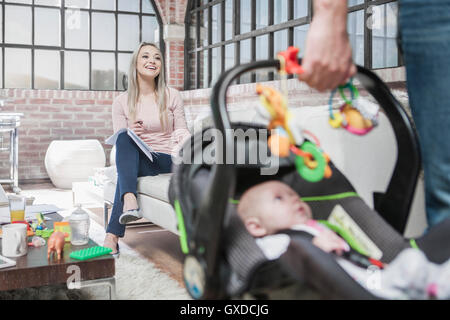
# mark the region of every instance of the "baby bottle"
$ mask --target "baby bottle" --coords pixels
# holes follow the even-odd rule
[[[88,213],[84,210],[82,208],[81,204],[77,204],[77,208],[73,211],[69,218],[69,222],[71,229],[71,241],[72,245],[83,245],[87,244],[89,240],[89,236],[90,218]]]

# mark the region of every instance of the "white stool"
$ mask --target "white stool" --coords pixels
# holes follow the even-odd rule
[[[106,163],[106,159],[104,149],[98,140],[53,140],[50,144],[47,150],[45,158],[45,166],[48,174],[53,184],[58,188],[67,189],[72,189],[72,182],[78,182],[87,181],[89,176],[94,174],[95,168],[104,167]]]

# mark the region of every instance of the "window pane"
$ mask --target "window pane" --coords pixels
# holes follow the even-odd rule
[[[92,9],[109,10],[115,10],[115,0],[91,0],[92,5]]]
[[[60,89],[60,55],[59,51],[41,50],[35,50],[35,62],[34,85],[36,89]]]
[[[118,10],[120,11],[124,11],[139,12],[140,10],[139,4],[139,0],[119,0],[118,5]]]
[[[157,36],[159,32],[159,26],[157,20],[157,18],[153,16],[143,16],[142,19],[142,41],[150,42],[154,43],[156,41],[154,40],[158,38]]]
[[[225,70],[227,70],[231,68],[235,65],[235,43],[231,43],[233,44],[226,45],[225,48]]]
[[[118,56],[118,90],[125,90],[125,89],[127,85],[126,82],[124,87],[124,76],[128,76],[128,70],[130,66],[132,54],[125,54],[119,53]]]
[[[213,44],[221,41],[221,31],[222,27],[221,18],[220,11],[221,13],[220,3],[219,5],[213,6],[212,9],[212,42]]]
[[[209,31],[208,24],[208,10],[202,10],[200,13],[200,44],[203,44],[203,46],[207,46],[208,44],[208,29]]]
[[[31,44],[31,29],[32,13],[30,7],[25,7],[13,6],[7,5],[5,9],[5,42],[9,43],[24,44]]]
[[[145,13],[155,13],[154,9],[150,2],[150,0],[142,0],[142,12]]]
[[[84,8],[89,8],[90,4],[89,0],[65,0],[65,6],[67,7]]]
[[[282,31],[275,32],[274,35],[274,50],[275,58],[280,51],[285,51],[288,47],[288,30],[280,30]]]
[[[89,56],[87,52],[65,51],[64,60],[64,89],[89,89]]]
[[[5,2],[14,3],[18,3],[31,4],[32,2],[32,0],[5,0]]]
[[[398,52],[396,40],[397,28],[397,12],[398,8],[396,2],[374,7],[372,17],[373,21],[372,28],[372,68],[379,68],[394,67],[398,65]]]
[[[212,51],[212,78],[211,82],[210,87],[214,86],[214,85],[216,81],[220,75],[221,71],[221,48],[219,47],[217,48],[213,48]]]
[[[261,0],[256,2],[256,29],[261,28],[268,26],[268,0]]]
[[[365,11],[361,10],[348,14],[347,25],[347,29],[349,36],[350,43],[352,48],[353,61],[357,64],[364,65],[364,12]]]
[[[65,47],[70,48],[74,48],[89,49],[89,14],[90,13],[74,9],[67,9],[65,15],[66,22],[65,23]]]
[[[115,30],[115,18],[114,14],[100,13],[92,13],[92,49],[109,50],[115,50],[115,32],[111,32],[111,30]]]
[[[251,31],[251,0],[241,0],[240,21],[240,33],[242,34]]]
[[[3,81],[2,77],[3,71],[3,63],[2,65],[3,53],[1,49],[0,52],[0,88],[4,87],[3,86]]]
[[[294,13],[293,18],[295,19],[305,17],[308,15],[308,0],[294,0]],[[363,1],[365,0],[360,0]]]
[[[251,39],[247,39],[240,42],[240,64],[244,64],[250,62],[251,60]],[[251,73],[247,73],[240,77],[240,83],[249,83],[251,79],[250,74]]]
[[[4,7],[0,6],[0,42],[3,42],[3,8]],[[0,74],[1,76],[1,72]]]
[[[364,0],[348,0],[348,7],[349,7],[357,5],[364,3]]]
[[[268,49],[269,47],[269,35],[264,35],[256,38],[256,60],[267,60],[269,57]],[[256,73],[256,81],[267,81],[268,79],[268,74],[269,74],[267,70],[257,70]]]
[[[276,0],[278,1],[274,1],[274,24],[278,24],[284,22],[286,22],[288,19],[287,11],[288,7],[288,3],[287,0]]]
[[[139,42],[139,16],[135,15],[119,14],[118,17],[118,49],[126,51],[131,49],[131,51],[135,49]]]
[[[39,45],[60,46],[60,11],[57,9],[35,8],[35,27],[34,32],[35,40],[35,44]]]
[[[203,88],[207,88],[209,87],[208,78],[208,67],[209,63],[208,54],[208,50],[204,50],[203,53],[203,64],[200,64],[201,71],[200,69],[200,71],[202,76],[204,77],[200,77],[200,79],[203,79]]]
[[[33,2],[37,5],[41,5],[56,6],[61,6],[61,0],[36,0]]]
[[[31,49],[25,49],[5,48],[5,88],[31,88]]]
[[[303,57],[306,47],[306,36],[309,29],[309,24],[300,26],[294,28],[294,46],[300,49],[299,53],[299,57]]]
[[[92,78],[91,78],[93,90],[115,90],[115,80],[114,82],[115,74],[115,59],[113,53],[103,53],[93,52],[92,55]]]
[[[225,40],[229,40],[232,39],[233,34],[233,1],[231,0],[226,0],[225,7],[226,7],[225,14]]]

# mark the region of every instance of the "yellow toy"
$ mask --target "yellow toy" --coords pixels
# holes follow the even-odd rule
[[[279,157],[288,157],[292,151],[297,157],[295,161],[298,172],[304,179],[313,182],[319,181],[324,177],[329,178],[332,173],[329,163],[329,157],[319,149],[318,139],[315,144],[305,140],[302,130],[295,126],[293,121],[293,117],[289,110],[287,103],[286,92],[284,95],[279,91],[274,88],[257,84],[256,91],[260,97],[262,108],[260,106],[258,110],[264,118],[269,119],[268,129],[273,131],[268,139],[268,143],[271,153]],[[298,49],[290,47],[287,52],[281,52],[278,56],[280,63],[280,73],[282,76],[282,86],[286,89],[287,73],[291,70],[295,70],[295,72],[302,72],[302,68],[297,63],[296,53],[298,53]],[[286,66],[291,66],[287,70]]]

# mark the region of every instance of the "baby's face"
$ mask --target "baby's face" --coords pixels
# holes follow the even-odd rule
[[[312,217],[311,210],[307,204],[301,200],[299,196],[295,191],[285,184],[277,181],[269,182],[261,188],[259,194],[260,202],[258,206],[260,209],[260,216],[261,224],[267,229],[267,234],[271,234],[281,230],[289,228],[296,224],[303,224]]]

